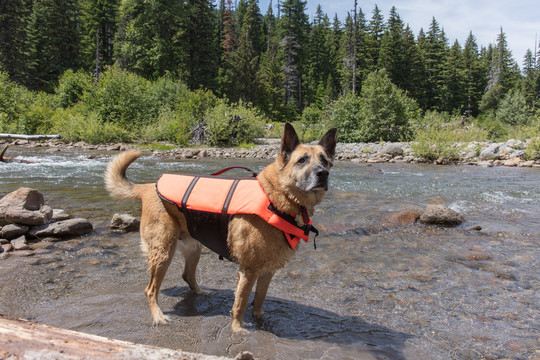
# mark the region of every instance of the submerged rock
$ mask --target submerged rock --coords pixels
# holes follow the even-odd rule
[[[42,238],[49,237],[68,237],[77,236],[89,233],[93,230],[93,226],[88,220],[81,218],[73,218],[75,219],[70,219],[47,224],[40,226],[31,228],[27,235],[34,237]]]
[[[127,232],[139,230],[140,225],[140,221],[136,218],[128,214],[115,214],[112,219],[110,226],[112,230],[118,230]]]
[[[443,205],[438,204],[434,205],[428,205],[425,210],[423,214],[420,216],[419,221],[424,224],[451,227],[459,225],[465,221],[465,219],[462,215],[455,211]]]

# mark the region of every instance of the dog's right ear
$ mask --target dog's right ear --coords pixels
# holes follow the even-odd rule
[[[281,140],[281,144],[280,153],[283,157],[284,161],[288,161],[292,153],[300,143],[299,139],[293,127],[290,123],[286,123],[284,127],[284,132]]]

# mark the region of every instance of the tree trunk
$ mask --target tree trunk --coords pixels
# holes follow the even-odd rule
[[[63,137],[59,134],[55,135],[30,135],[16,134],[12,134],[0,133],[0,139],[12,139],[33,140],[43,140],[60,139]]]

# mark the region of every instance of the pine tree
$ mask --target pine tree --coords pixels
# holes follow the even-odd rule
[[[441,98],[442,102],[439,108],[444,111],[451,112],[456,109],[461,114],[467,107],[467,79],[465,66],[460,43],[456,40],[448,52],[445,65],[443,69],[443,81],[442,96]]]
[[[395,7],[392,7],[388,20],[387,25],[382,37],[381,42],[380,55],[378,61],[378,68],[385,68],[392,82],[402,89],[405,89],[407,85],[406,80],[407,63],[411,60],[404,57],[406,56],[404,25]]]
[[[534,112],[537,104],[539,94],[537,86],[538,83],[539,73],[536,62],[536,58],[532,51],[528,49],[524,57],[523,64],[523,76],[521,84],[522,92],[525,98],[528,107]]]
[[[331,52],[332,50],[330,23],[327,15],[324,13],[319,5],[313,20],[309,43],[307,68],[308,66],[306,85],[307,99],[309,103],[317,102],[319,103],[323,102],[319,95],[323,95],[327,84],[328,77],[331,76],[332,56]]]
[[[27,83],[30,88],[48,91],[52,91],[58,78],[65,70],[79,67],[79,38],[77,28],[77,0],[34,0],[34,2],[27,29],[27,54],[28,64]]]
[[[179,16],[185,9],[179,0],[151,0],[143,2],[135,0],[126,0],[120,5],[118,30],[115,40],[115,50],[118,64],[123,68],[149,79],[155,79],[168,73],[179,76],[187,69],[179,67],[186,62],[187,55],[182,51],[183,44],[181,37],[183,35],[182,20]]]
[[[216,40],[217,19],[214,9],[212,0],[186,0],[186,9],[182,23],[182,34],[180,37],[180,43],[182,44],[186,59],[184,67],[187,72],[187,82],[191,89],[202,87],[214,89],[216,85],[216,77],[218,72],[219,56],[219,45]]]
[[[118,0],[80,0],[80,21],[82,62],[85,68],[92,70],[96,79],[99,78],[99,74],[103,67],[114,63],[113,46],[113,41],[116,30],[116,19],[118,8]]]
[[[486,79],[486,74],[480,57],[480,53],[474,36],[471,31],[465,43],[463,51],[463,64],[465,72],[467,103],[467,110],[471,111],[470,115],[477,116],[479,112],[479,104],[487,84]]]
[[[445,58],[447,50],[447,40],[443,30],[441,30],[438,22],[433,18],[429,29],[426,35],[420,34],[418,39],[419,49],[425,65],[425,74],[424,93],[422,97],[418,99],[423,110],[432,109],[438,110],[442,104],[443,78],[443,67],[446,62]]]
[[[520,76],[518,65],[514,60],[508,47],[505,34],[502,28],[497,38],[497,44],[490,47],[491,62],[489,68],[488,81],[485,93],[482,98],[480,107],[482,111],[495,110],[500,102],[509,91],[518,83]]]
[[[303,90],[302,86],[304,66],[306,50],[305,46],[309,29],[308,17],[305,12],[306,6],[306,1],[298,0],[287,0],[281,4],[280,34],[282,39],[280,45],[283,56],[283,70],[285,77],[285,82],[284,86],[285,90],[284,103],[293,111],[295,106],[300,113],[303,106]]]
[[[16,82],[23,83],[25,79],[25,71],[26,57],[24,52],[26,39],[26,28],[31,10],[31,0],[2,0],[0,4],[0,71],[6,71],[10,78]]]
[[[375,5],[370,22],[367,26],[367,36],[365,44],[367,56],[367,63],[366,72],[370,73],[378,68],[380,50],[381,46],[382,38],[385,30],[384,17],[381,12],[377,5]]]

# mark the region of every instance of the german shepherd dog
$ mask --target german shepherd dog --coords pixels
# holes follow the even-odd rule
[[[158,304],[158,295],[162,281],[178,246],[185,260],[183,278],[194,292],[201,294],[205,293],[199,286],[196,279],[196,270],[201,252],[201,244],[189,235],[185,217],[174,205],[161,199],[156,192],[155,183],[135,185],[129,181],[125,174],[129,165],[141,155],[140,151],[132,150],[116,156],[109,164],[105,173],[106,188],[113,197],[123,199],[139,199],[142,203],[142,212],[140,229],[142,250],[146,253],[150,276],[150,280],[145,292],[149,303],[154,325],[166,323],[169,317],[163,314]],[[259,182],[271,202],[277,210],[283,213],[299,216],[305,207],[309,215],[313,214],[315,205],[319,204],[328,188],[329,171],[333,163],[337,138],[337,130],[333,127],[321,139],[317,145],[307,145],[301,144],[293,127],[286,123],[281,141],[280,152],[276,160],[264,168],[258,177]],[[269,224],[256,215],[233,215],[228,226],[227,244],[231,254],[239,265],[236,283],[234,304],[232,310],[232,331],[243,332],[243,316],[252,290],[256,282],[253,314],[259,319],[263,314],[262,307],[271,280],[275,272],[284,266],[295,252],[288,244],[282,231]]]

